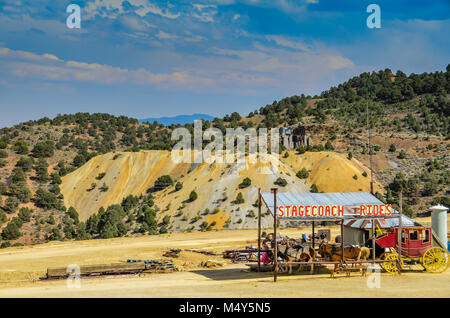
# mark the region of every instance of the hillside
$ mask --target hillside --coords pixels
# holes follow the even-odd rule
[[[171,140],[171,131],[181,125],[164,126],[158,123],[140,123],[135,119],[122,116],[83,113],[59,115],[52,119],[44,118],[0,129],[0,246],[6,247],[12,244],[31,244],[55,240],[118,236],[140,233],[153,234],[168,231],[208,229],[225,227],[236,228],[252,227],[255,222],[253,205],[257,187],[268,188],[280,177],[288,183],[283,190],[294,189],[301,191],[367,191],[370,177],[370,152],[378,196],[397,207],[399,189],[403,188],[404,210],[408,215],[424,212],[430,204],[441,203],[449,205],[450,93],[450,67],[444,72],[405,75],[400,71],[394,73],[389,70],[361,74],[317,96],[291,96],[262,107],[245,116],[235,113],[203,123],[203,128],[215,127],[223,131],[228,128],[304,126],[314,145],[287,152],[280,144],[283,165],[277,174],[261,175],[255,172],[261,167],[249,165],[248,169],[235,165],[207,166],[173,165],[168,154],[175,142]],[[172,183],[167,189],[151,189],[160,176],[169,175]],[[372,148],[367,147],[367,107],[369,111]],[[246,177],[251,178],[251,185],[236,190]],[[242,192],[243,203],[235,204],[237,192]],[[196,200],[188,200],[193,190],[197,195]],[[193,124],[184,124],[191,132]]]
[[[153,185],[158,176],[169,175],[176,181],[171,186],[153,193],[151,207],[157,211],[156,218],[159,224],[164,223],[164,218],[170,217],[170,221],[166,222],[169,230],[183,231],[188,230],[199,230],[204,221],[206,227],[215,222],[210,228],[220,229],[226,227],[231,229],[255,227],[257,210],[254,204],[257,199],[257,188],[266,190],[274,186],[278,177],[286,180],[286,186],[280,186],[281,191],[292,191],[307,192],[313,183],[322,191],[332,192],[369,191],[369,180],[361,174],[369,170],[355,159],[349,160],[338,154],[331,152],[309,153],[297,155],[293,150],[287,158],[283,158],[277,173],[264,174],[262,169],[269,164],[252,164],[248,162],[244,164],[201,164],[192,168],[187,164],[175,165],[170,159],[170,152],[157,150],[134,153],[111,153],[94,157],[82,167],[62,178],[61,191],[64,196],[65,206],[72,206],[78,211],[83,211],[79,214],[80,220],[85,221],[102,207],[106,209],[110,205],[121,204],[130,195],[143,198]],[[141,201],[137,199],[129,203],[133,206],[127,213],[129,218],[132,212],[135,216],[131,218],[137,220]],[[302,167],[310,170],[310,177],[306,179],[299,179],[296,174]],[[95,188],[91,190],[93,183],[104,183],[109,187],[106,191]],[[137,228],[138,222],[129,221],[127,225],[130,231]],[[198,194],[198,198],[191,202],[188,197],[193,190]],[[238,192],[242,193],[244,202],[236,203]],[[245,187],[240,185],[246,177],[252,183]],[[176,182],[180,183],[184,186],[180,190],[175,189]],[[98,176],[104,171],[108,171],[100,181]],[[271,222],[270,218],[265,218],[264,223]],[[358,180],[353,179],[354,174],[359,176]],[[381,186],[377,185],[377,190],[381,190]],[[330,183],[330,179],[336,181]]]

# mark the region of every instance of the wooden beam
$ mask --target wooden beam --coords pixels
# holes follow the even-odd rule
[[[258,192],[258,273],[261,269],[261,190],[259,187]]]
[[[274,260],[274,268],[273,272],[274,276],[274,282],[278,281],[277,280],[278,264],[277,258],[278,258],[277,254],[278,250],[277,245],[277,188],[272,188],[271,191],[274,195],[274,209],[273,213],[274,223],[274,239],[273,237],[274,243],[274,256],[273,254]]]

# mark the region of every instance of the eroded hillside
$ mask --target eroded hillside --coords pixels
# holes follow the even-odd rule
[[[166,151],[153,150],[151,151],[110,153],[94,157],[85,165],[64,177],[61,189],[64,196],[64,202],[67,207],[74,206],[83,221],[103,207],[121,203],[123,199],[130,195],[137,196],[146,195],[158,177],[169,174],[174,180],[183,184],[182,189],[176,190],[174,185],[153,193],[158,221],[170,218],[169,230],[177,231],[198,229],[203,221],[213,228],[242,228],[255,227],[257,210],[256,205],[258,187],[267,192],[276,185],[282,191],[308,192],[314,183],[321,192],[370,191],[369,178],[364,176],[370,170],[354,158],[350,160],[340,154],[333,152],[308,152],[300,155],[292,150],[287,157],[282,156],[278,170],[269,162],[250,163],[247,156],[245,163],[223,164],[211,164],[203,163],[196,166],[184,163],[178,164],[172,162],[170,152]],[[308,171],[309,176],[303,180],[295,175],[302,167]],[[188,199],[193,190],[198,194],[198,198],[192,201]],[[274,184],[279,178],[287,181],[285,186]],[[249,178],[252,183],[246,187],[242,185],[244,178]],[[236,200],[239,193],[242,193],[243,203]],[[271,221],[267,214],[262,223]],[[376,182],[375,190],[381,190],[381,186]]]

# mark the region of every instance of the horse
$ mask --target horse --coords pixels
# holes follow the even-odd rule
[[[342,250],[334,245],[330,245],[325,243],[326,242],[321,242],[319,246],[319,252],[322,257],[329,257],[333,262],[338,262],[342,260]],[[361,248],[358,246],[348,246],[344,248],[344,260],[355,260],[359,261],[361,254]],[[335,264],[334,270],[331,273],[332,277],[334,277],[334,273],[338,271],[338,264]],[[347,275],[348,277],[350,273],[348,270]]]
[[[290,239],[282,244],[278,249],[280,257],[284,260],[290,262],[290,261],[297,262],[305,262],[312,263],[315,259],[315,253],[314,249],[306,247],[295,240]],[[289,274],[293,273],[292,272],[292,265],[289,265]],[[311,268],[310,273],[312,274],[314,269],[313,264],[311,264]],[[303,265],[301,265],[298,270],[299,272],[303,269]]]

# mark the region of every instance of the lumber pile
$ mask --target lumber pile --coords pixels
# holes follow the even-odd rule
[[[134,274],[138,273],[156,271],[176,270],[173,262],[166,260],[149,260],[145,261],[141,260],[127,260],[126,262],[109,264],[85,265],[79,266],[75,271],[73,267],[69,267],[47,268],[47,278],[62,278],[67,277],[70,275],[89,276],[100,275]]]

